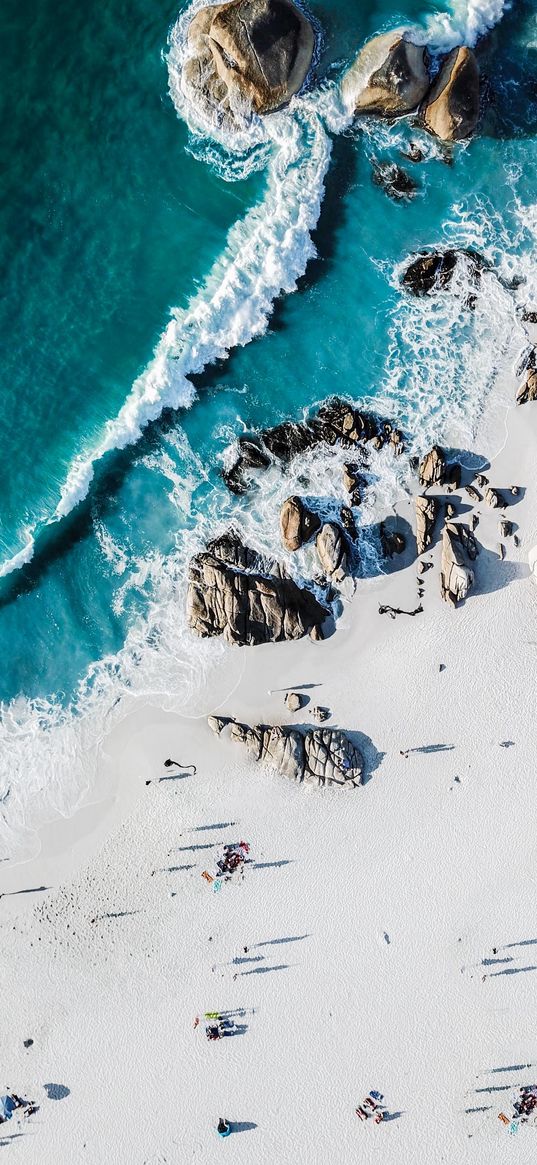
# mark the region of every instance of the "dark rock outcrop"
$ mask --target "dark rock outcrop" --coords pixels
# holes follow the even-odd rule
[[[442,65],[439,73],[427,97],[422,110],[423,121],[428,130],[443,141],[452,142],[466,138],[472,134],[478,122],[480,110],[480,88],[479,71],[475,55],[471,49],[461,46],[452,50]]]
[[[188,28],[188,43],[190,54],[183,68],[182,85],[186,94],[208,119],[215,123],[225,123],[228,128],[239,128],[242,119],[251,111],[262,114],[283,106],[301,88],[310,67],[314,46],[313,29],[303,13],[289,0],[231,0],[230,3],[213,5],[200,9],[193,18]]]
[[[445,479],[445,471],[446,465],[444,453],[440,447],[435,445],[424,457],[419,466],[419,482],[421,487],[429,487],[433,485],[442,485]]]
[[[303,499],[298,496],[294,496],[284,501],[280,515],[280,528],[283,545],[288,550],[294,552],[310,540],[321,529],[321,521],[318,515],[309,509]]]
[[[501,508],[506,504],[502,495],[498,490],[488,487],[485,494],[485,502],[492,508]]]
[[[473,572],[467,564],[463,545],[457,525],[450,523],[446,523],[442,537],[441,579],[441,590],[442,598],[453,606],[466,598],[474,581]]]
[[[322,625],[328,613],[309,590],[300,587],[277,565],[270,568],[254,551],[244,545],[231,533],[209,544],[207,550],[195,556],[190,563],[187,602],[187,615],[190,628],[201,637],[222,636],[229,643],[241,646],[298,639],[307,634],[316,639],[322,638]]]
[[[416,533],[417,553],[419,557],[432,543],[435,523],[438,512],[438,502],[435,498],[419,495],[415,498],[416,516]]]
[[[394,163],[384,162],[374,162],[373,167],[373,182],[384,190],[395,201],[407,200],[413,197],[418,189],[417,183],[401,167]]]
[[[481,273],[487,266],[485,261],[478,253],[471,250],[462,250],[448,249],[442,252],[421,252],[419,256],[410,263],[402,277],[401,281],[406,290],[417,296],[423,296],[433,292],[446,289],[451,282],[459,264],[464,262],[471,284],[477,288],[479,284]]]
[[[245,746],[251,758],[255,761],[273,768],[290,779],[319,786],[333,786],[350,789],[361,784],[364,768],[363,758],[347,734],[340,729],[314,728],[303,731],[293,726],[277,726],[257,725],[252,727],[228,720],[230,739]]]
[[[375,37],[364,46],[344,76],[341,83],[341,96],[348,110],[359,115],[370,114],[392,118],[410,112],[419,106],[429,88],[430,82],[427,66],[427,50],[422,46],[415,45],[407,38],[405,29],[398,29]]]
[[[403,534],[398,531],[389,528],[384,521],[380,523],[380,536],[382,551],[385,556],[391,558],[395,555],[404,553],[406,546],[406,540]]]
[[[351,448],[375,438],[379,431],[379,424],[375,417],[356,408],[348,402],[339,398],[333,398],[319,408],[319,411],[307,421],[296,422],[287,421],[262,431],[257,438],[240,438],[237,444],[238,450],[236,459],[223,473],[224,480],[234,492],[242,492],[246,489],[245,472],[249,467],[266,468],[273,460],[286,464],[295,457],[323,443],[332,446],[339,444],[346,448]],[[402,434],[390,426],[390,440],[394,453],[398,453],[403,449]]]

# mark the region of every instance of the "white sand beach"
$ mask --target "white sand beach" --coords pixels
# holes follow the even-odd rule
[[[424,556],[436,565],[424,575],[423,613],[414,617],[378,615],[379,602],[410,610],[417,606],[416,563],[378,580],[360,581],[330,640],[230,650],[230,691],[219,711],[248,723],[308,723],[315,703],[331,709],[329,724],[354,732],[366,763],[365,785],[353,791],[308,789],[249,762],[239,746],[211,734],[204,717],[193,721],[143,704],[105,741],[89,803],[72,819],[43,829],[40,857],[1,871],[3,1087],[35,1100],[40,1110],[28,1120],[3,1124],[0,1142],[21,1165],[87,1162],[91,1165],[210,1165],[232,1157],[234,1164],[413,1165],[528,1165],[537,1158],[537,1128],[529,1122],[512,1136],[497,1114],[510,1111],[516,1085],[537,1083],[536,1001],[537,967],[537,839],[534,826],[537,663],[537,588],[527,565],[528,550],[537,542],[536,403],[508,412],[506,440],[486,475],[505,494],[521,545],[508,538],[504,562],[497,555],[499,512],[480,504],[475,589],[456,611],[440,601],[438,544]],[[224,882],[218,894],[200,876],[225,844],[243,839],[252,847],[244,878]],[[236,1034],[211,1044],[205,1039],[203,1014],[229,1011],[237,1023]],[[371,1089],[382,1092],[391,1120],[360,1122],[354,1111]],[[310,702],[293,717],[283,703],[286,689],[304,692]],[[224,1142],[215,1132],[220,1115],[233,1122],[233,1135]],[[197,765],[197,775],[162,765],[169,757]],[[472,507],[463,490],[456,495],[461,516]],[[413,523],[413,503],[404,499],[400,512]]]

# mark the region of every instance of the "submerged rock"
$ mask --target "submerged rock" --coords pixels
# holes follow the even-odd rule
[[[453,523],[446,523],[442,537],[441,579],[441,590],[442,598],[453,606],[466,598],[474,581],[474,574],[466,562],[464,550],[458,526]]]
[[[311,539],[321,529],[321,521],[318,515],[309,509],[303,499],[298,496],[294,496],[284,501],[280,515],[280,527],[283,545],[289,551],[296,551]]]
[[[418,185],[401,167],[394,163],[382,163],[376,162],[373,166],[373,180],[375,184],[383,188],[390,197],[397,201],[413,198],[418,189]]]
[[[416,533],[417,553],[419,557],[432,543],[435,522],[437,517],[439,505],[435,498],[419,495],[415,498],[416,516]]]
[[[472,50],[463,45],[452,50],[444,62],[423,106],[423,120],[427,129],[443,141],[452,142],[467,138],[475,129],[479,118],[480,108],[480,92],[479,71],[475,55]]]
[[[398,29],[375,37],[364,46],[344,76],[341,83],[341,96],[348,111],[358,114],[373,114],[385,117],[396,117],[416,109],[420,104],[429,88],[430,80],[427,68],[427,51],[424,46],[415,45],[407,36],[407,29]]]
[[[222,636],[229,643],[241,646],[298,639],[307,634],[322,639],[322,625],[328,613],[308,589],[299,587],[276,563],[271,572],[258,554],[229,534],[209,545],[207,550],[195,556],[190,563],[187,599],[187,617],[190,628],[201,637]]]
[[[250,726],[232,722],[230,726],[230,739],[245,746],[251,758],[255,761],[273,768],[290,779],[319,786],[337,786],[343,788],[354,788],[361,784],[364,769],[363,758],[349,736],[343,730],[327,728],[315,728],[303,730],[293,726],[272,726],[262,725]]]
[[[486,267],[486,262],[478,253],[471,250],[462,250],[448,249],[442,252],[421,253],[416,259],[411,262],[402,277],[401,281],[406,290],[417,296],[423,296],[448,287],[454,276],[459,263],[464,262],[472,285],[478,286],[481,274]]]
[[[211,121],[219,123],[224,122],[230,129],[239,128],[242,118],[251,111],[262,114],[278,108],[288,102],[303,84],[311,63],[314,46],[314,31],[302,11],[289,0],[231,0],[231,2],[201,8],[192,19],[188,31],[189,56],[183,68],[182,86],[186,94]]]

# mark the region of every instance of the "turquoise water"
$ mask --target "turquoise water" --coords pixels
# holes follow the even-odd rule
[[[0,228],[5,290],[0,305],[4,363],[0,469],[0,562],[33,556],[0,580],[4,781],[29,783],[28,766],[40,765],[40,795],[64,780],[54,732],[70,730],[68,756],[71,769],[78,764],[76,727],[91,708],[93,741],[102,733],[96,722],[125,691],[184,693],[192,673],[184,662],[198,651],[185,637],[182,616],[186,559],[205,537],[233,519],[261,546],[275,546],[274,501],[283,486],[270,482],[245,502],[228,497],[219,475],[226,449],[240,432],[301,414],[333,392],[374,400],[403,422],[418,441],[440,436],[448,418],[459,443],[470,440],[500,355],[524,343],[515,309],[532,300],[536,100],[537,44],[534,5],[519,2],[505,15],[482,49],[482,68],[492,80],[494,98],[477,139],[454,152],[452,163],[409,123],[340,127],[312,91],[300,111],[277,115],[275,135],[236,163],[210,140],[190,131],[170,99],[166,41],[178,13],[173,3],[110,0],[92,11],[46,0],[37,7],[9,0],[3,6],[2,73],[4,80],[1,159],[7,197],[2,200]],[[278,298],[272,313],[245,282],[245,309],[214,318],[223,335],[211,362],[193,377],[196,394],[192,404],[180,374],[160,386],[153,419],[138,440],[105,438],[135,384],[146,384],[148,367],[173,309],[205,301],[204,280],[225,249],[231,226],[257,206],[263,223],[261,242],[245,270],[249,279],[274,228],[275,255],[298,290]],[[397,268],[414,249],[449,242],[480,249],[504,280],[490,279],[489,295],[470,321],[454,302],[409,304],[398,288]],[[434,5],[330,2],[313,6],[324,33],[317,75],[330,107],[337,77],[367,36],[400,23],[425,23],[437,11]],[[322,190],[323,157],[333,143],[320,214],[310,207],[317,256],[306,265],[309,233],[302,232],[288,257],[277,229],[279,183],[287,201],[301,200],[301,181]],[[413,203],[395,204],[371,179],[373,159],[395,159],[411,170],[420,190]],[[83,489],[66,491],[73,465],[89,465],[96,450],[103,452]],[[403,162],[400,151],[411,139],[423,142],[428,157],[418,168]],[[279,172],[277,162],[298,125],[296,157]],[[237,250],[245,264],[252,220],[248,218]],[[191,332],[179,314],[173,352]],[[524,280],[515,295],[505,287],[514,275]],[[477,3],[458,0],[458,20]],[[189,408],[167,408],[183,394]],[[14,801],[22,815],[26,796]]]

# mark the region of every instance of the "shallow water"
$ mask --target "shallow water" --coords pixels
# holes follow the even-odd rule
[[[514,360],[526,340],[516,309],[534,300],[537,33],[533,5],[513,4],[481,50],[494,95],[478,138],[454,151],[452,162],[410,123],[345,125],[335,82],[366,36],[401,23],[417,23],[439,44],[493,20],[498,1],[459,0],[449,17],[422,3],[327,3],[313,10],[323,30],[316,87],[262,127],[239,159],[185,125],[185,108],[174,109],[174,39],[168,68],[165,56],[176,13],[174,5],[108,2],[92,13],[46,1],[38,10],[8,0],[3,11],[7,107],[3,119],[2,161],[8,196],[2,203],[2,244],[7,290],[0,305],[4,357],[0,545],[6,577],[0,582],[1,725],[5,829],[9,846],[46,803],[68,813],[89,775],[97,742],[131,693],[166,694],[170,702],[198,708],[203,677],[222,653],[216,644],[193,643],[183,626],[184,563],[205,537],[233,520],[261,549],[277,548],[277,505],[301,472],[309,476],[309,491],[338,495],[335,457],[294,468],[287,481],[272,473],[246,501],[230,498],[219,476],[226,450],[239,432],[300,415],[333,392],[368,400],[404,424],[418,448],[434,438],[469,445],[501,357]],[[398,287],[401,264],[417,248],[449,243],[477,247],[492,264],[475,312],[468,315],[456,294],[411,303]],[[372,161],[387,159],[403,163],[418,183],[418,196],[408,204],[394,203],[372,180]],[[374,467],[375,494],[389,504],[395,487],[393,466],[381,457]],[[410,139],[422,142],[428,158],[415,168],[400,155]],[[506,286],[515,275],[524,280],[515,292]]]

